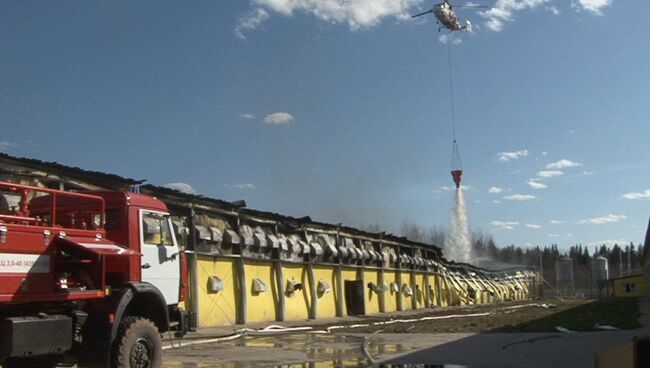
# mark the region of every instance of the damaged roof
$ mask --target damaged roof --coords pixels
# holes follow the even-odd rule
[[[61,179],[70,179],[80,181],[106,189],[128,190],[134,186],[138,186],[141,193],[151,195],[177,206],[185,206],[189,203],[233,215],[240,215],[278,221],[277,222],[290,227],[297,228],[304,226],[319,228],[332,231],[338,231],[344,234],[384,240],[388,241],[427,249],[434,252],[440,257],[442,253],[441,249],[434,245],[410,240],[393,234],[373,233],[340,224],[332,224],[314,221],[308,216],[297,218],[276,213],[263,211],[247,208],[245,201],[229,202],[200,195],[190,194],[165,187],[150,184],[142,185],[146,180],[139,180],[106,173],[67,166],[54,162],[48,162],[35,159],[16,157],[0,152],[0,170],[17,175],[40,176],[33,171],[42,172],[42,176],[54,175]]]
[[[212,207],[230,212],[235,211],[246,206],[245,201],[229,202],[204,196],[200,195],[190,194],[166,187],[147,184],[139,187],[141,193],[155,196],[164,201],[172,201],[174,205],[193,204],[199,204],[208,207]]]
[[[4,165],[0,166],[0,171],[5,171],[11,174],[24,175],[34,175],[34,171],[39,171],[43,172],[43,176],[51,175],[55,175],[61,178],[67,178],[84,181],[94,185],[108,189],[112,187],[119,186],[126,188],[130,186],[142,184],[146,181],[145,179],[139,180],[101,172],[82,169],[77,167],[66,166],[55,162],[50,162],[27,158],[11,156],[7,154],[0,152],[0,162],[14,167],[23,167],[27,169],[34,170],[28,173],[21,169],[11,170]]]

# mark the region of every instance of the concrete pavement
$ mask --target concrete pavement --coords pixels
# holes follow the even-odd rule
[[[179,349],[169,349],[165,351],[165,367],[175,367],[181,364],[185,367],[267,366],[284,366],[288,364],[307,364],[312,367],[354,366],[365,365],[372,360],[386,364],[454,364],[480,368],[543,367],[592,368],[596,365],[594,356],[597,351],[631,342],[634,336],[650,336],[650,304],[646,299],[640,306],[644,327],[636,330],[571,333],[427,333],[372,334],[356,333],[354,329],[337,330],[335,334],[316,335],[303,332],[291,334],[264,336],[246,336],[225,342],[200,344],[207,339],[232,335],[244,326],[236,326],[205,328],[188,336],[183,342],[198,344]],[[320,329],[325,325],[365,323],[375,319],[371,317],[347,317],[328,320],[306,320],[281,323],[284,327],[311,326]],[[413,318],[424,311],[409,311],[393,315],[392,318]],[[266,327],[266,324],[247,324],[247,328],[256,329]]]
[[[447,334],[433,334],[408,338],[418,338],[430,341],[430,347],[394,358],[382,360],[382,364],[454,364],[482,368],[513,368],[517,367],[534,368],[593,368],[595,364],[595,353],[606,348],[631,342],[634,336],[650,335],[650,328],[629,331],[610,331],[575,333],[495,333],[477,334],[458,339]]]

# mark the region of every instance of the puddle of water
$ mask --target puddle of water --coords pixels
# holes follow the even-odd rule
[[[166,353],[163,368],[230,368],[253,367],[299,368],[326,368],[360,366],[368,366],[368,361],[361,349],[364,339],[358,336],[301,334],[260,336],[249,336],[235,340],[217,344],[195,345]],[[390,343],[385,343],[378,337],[370,340],[367,347],[368,353],[374,357],[390,354],[406,352],[413,350],[400,344]],[[295,364],[286,364],[278,359],[278,351],[307,355],[306,361]],[[251,348],[250,353],[259,359],[250,359],[242,352],[242,348]],[[269,361],[259,362],[260,355],[265,355]],[[218,357],[212,353],[219,351],[218,363],[214,362]],[[183,359],[184,355],[192,359]],[[229,350],[233,350],[232,355]]]
[[[436,365],[428,364],[398,364],[396,365],[378,365],[378,368],[471,368],[473,367],[463,365],[443,364],[444,365],[434,364]]]
[[[351,367],[364,367],[368,366],[365,361],[353,360],[335,360],[333,361],[328,361],[308,362],[293,364],[270,365],[264,364],[236,363],[189,363],[167,362],[163,363],[162,367],[167,368],[233,368],[256,367],[283,368],[328,368]]]

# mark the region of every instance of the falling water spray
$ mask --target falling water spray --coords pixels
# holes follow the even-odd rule
[[[462,187],[456,188],[455,203],[451,216],[451,230],[449,234],[445,239],[445,252],[446,258],[459,262],[469,262],[471,248],[466,209]]]

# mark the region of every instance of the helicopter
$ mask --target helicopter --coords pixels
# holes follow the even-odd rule
[[[435,5],[430,10],[417,14],[411,16],[414,18],[431,13],[433,13],[440,25],[438,32],[444,27],[452,31],[463,31],[472,32],[472,25],[470,21],[466,19],[465,25],[461,25],[459,18],[454,12],[451,3],[447,0],[443,0],[443,2]],[[480,6],[460,6],[460,8],[489,8],[486,6]]]

